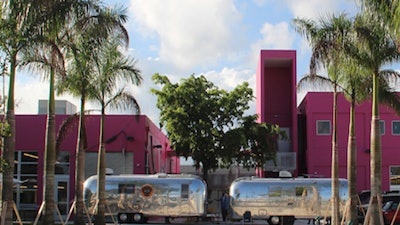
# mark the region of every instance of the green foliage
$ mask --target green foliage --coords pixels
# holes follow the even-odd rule
[[[1,137],[8,137],[12,134],[11,133],[10,125],[5,121],[0,123]]]
[[[10,165],[5,159],[1,157],[0,160],[0,173],[3,173],[3,171],[11,167],[10,166]]]
[[[254,99],[252,90],[246,82],[230,91],[221,90],[203,76],[191,76],[176,84],[171,83],[167,77],[155,73],[152,78],[155,83],[163,86],[161,90],[151,89],[152,93],[158,96],[157,106],[160,110],[160,122],[164,126],[173,147],[177,154],[184,157],[192,157],[198,169],[201,165],[203,169],[203,176],[206,180],[207,171],[216,169],[221,166],[226,167],[233,163],[243,163],[247,166],[263,165],[267,159],[275,159],[276,139],[280,129],[276,126],[256,123],[255,116],[244,117],[245,111],[249,109],[249,102]]]
[[[279,126],[275,124],[258,123],[256,114],[251,116],[246,116],[238,127],[227,132],[223,140],[224,150],[226,150],[223,156],[222,161],[227,167],[232,163],[242,164],[246,168],[261,167],[269,160],[275,160],[277,148],[278,148],[277,143],[278,139],[286,140],[287,136],[285,132],[280,130]]]
[[[1,137],[1,138],[8,137],[11,135],[11,130],[9,124],[5,121],[4,121],[0,123]],[[1,173],[5,170],[9,168],[10,168],[10,166],[9,162],[2,157],[0,159],[0,173]],[[3,140],[2,138],[1,140]]]

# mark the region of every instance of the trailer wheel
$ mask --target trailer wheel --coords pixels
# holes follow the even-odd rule
[[[286,225],[294,225],[295,219],[293,216],[285,216],[287,217],[283,217],[283,224]]]
[[[267,221],[269,225],[277,225],[281,224],[281,217],[276,216],[273,216],[269,217]]]
[[[133,219],[135,223],[144,223],[146,220],[144,216],[142,215],[144,214],[138,213],[137,213],[133,215]]]
[[[269,225],[294,225],[295,219],[293,216],[271,216],[267,221]]]

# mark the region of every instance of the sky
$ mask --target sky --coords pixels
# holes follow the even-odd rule
[[[128,21],[125,25],[129,32],[130,40],[129,48],[125,53],[137,61],[136,66],[142,71],[143,83],[139,86],[126,86],[138,100],[142,114],[146,115],[157,125],[159,121],[159,111],[156,106],[157,97],[150,92],[150,88],[159,88],[152,82],[151,78],[154,73],[166,75],[174,84],[193,74],[197,76],[203,75],[221,89],[231,90],[244,82],[248,82],[256,95],[255,88],[257,60],[261,49],[268,49],[297,50],[297,79],[308,73],[308,69],[311,51],[304,37],[300,36],[293,28],[292,19],[297,18],[317,19],[328,14],[346,12],[350,15],[354,15],[360,9],[354,0],[108,0],[103,2],[110,6],[124,7],[128,16]],[[16,114],[37,114],[38,108],[38,99],[48,99],[48,85],[39,74],[21,72],[17,75],[16,86]],[[55,98],[61,100],[68,100],[73,103],[79,108],[79,99],[66,95]],[[252,102],[248,114],[256,114],[255,102]],[[90,102],[86,109],[100,109]],[[128,113],[126,112],[109,112],[113,113]]]

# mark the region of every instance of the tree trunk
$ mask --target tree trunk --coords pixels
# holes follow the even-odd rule
[[[348,142],[347,153],[348,157],[347,162],[347,176],[349,184],[348,195],[349,196],[348,203],[348,207],[346,218],[346,224],[358,224],[358,218],[357,207],[358,203],[357,184],[356,174],[357,170],[356,159],[357,154],[356,153],[356,144],[355,127],[354,122],[355,124],[355,97],[352,93],[352,97],[350,109],[349,130]]]
[[[105,197],[105,176],[106,171],[105,152],[105,144],[103,139],[104,133],[104,132],[105,109],[103,105],[102,109],[100,127],[100,143],[98,157],[98,179],[97,192],[98,198],[97,213],[95,217],[95,225],[105,225],[105,206],[106,202]]]
[[[87,145],[87,141],[85,123],[85,98],[86,98],[83,94],[81,97],[81,106],[79,122],[79,126],[78,130],[79,134],[77,142],[76,153],[76,157],[75,180],[75,210],[74,225],[85,225],[84,216],[84,211],[83,190],[83,186],[85,179],[85,156]]]
[[[332,163],[331,167],[332,187],[332,207],[331,224],[334,225],[339,225],[340,223],[339,200],[339,191],[338,168],[338,157],[337,134],[337,126],[336,122],[337,114],[337,91],[336,84],[334,85],[333,102],[333,109],[332,132]]]
[[[380,125],[379,106],[379,102],[378,95],[379,97],[378,87],[379,83],[378,78],[378,72],[373,73],[373,85],[372,108],[371,131],[371,140],[370,147],[371,157],[370,161],[371,177],[371,197],[368,209],[370,218],[366,218],[366,222],[371,225],[383,225],[383,218],[381,204],[381,184],[382,180],[381,173],[381,157],[381,142]]]
[[[55,205],[54,196],[55,188],[54,190],[55,174],[56,150],[55,141],[56,137],[55,128],[55,117],[54,113],[55,109],[54,78],[54,70],[51,69],[50,76],[50,86],[49,95],[48,110],[47,121],[46,138],[46,142],[44,158],[44,182],[43,186],[44,200],[45,205],[43,217],[43,224],[49,225],[54,224],[54,219]]]
[[[8,206],[6,210],[5,217],[5,225],[13,225],[13,210],[12,206],[13,202],[13,185],[14,169],[15,147],[15,136],[16,130],[15,125],[14,102],[14,95],[16,68],[16,52],[12,57],[10,64],[10,69],[9,86],[7,104],[6,121],[10,127],[10,135],[5,137],[4,138],[4,147],[2,150],[2,155],[4,159],[8,164],[8,167],[4,168],[3,175],[3,182],[2,199],[3,203],[7,203]]]

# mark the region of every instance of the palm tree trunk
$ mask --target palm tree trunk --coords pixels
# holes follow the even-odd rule
[[[336,84],[334,84],[333,103],[333,117],[332,126],[333,124],[332,133],[332,163],[331,167],[332,185],[332,207],[331,224],[334,225],[338,225],[340,224],[339,205],[339,191],[338,168],[338,157],[337,134],[337,122],[336,124],[337,116],[337,89]]]
[[[370,145],[371,155],[370,163],[371,175],[371,196],[369,205],[368,209],[370,218],[366,218],[366,222],[371,225],[383,225],[383,218],[381,204],[381,184],[382,180],[381,173],[381,168],[382,164],[381,159],[381,143],[380,124],[378,90],[379,81],[378,80],[378,72],[374,72],[373,77],[373,85],[372,108],[371,131],[371,141]]]
[[[349,207],[347,211],[346,220],[346,224],[358,224],[357,211],[358,200],[357,189],[357,183],[356,174],[357,170],[356,159],[356,146],[355,125],[354,127],[355,119],[355,102],[354,89],[352,93],[350,110],[349,129],[348,144],[347,153],[348,157],[347,162],[347,174],[349,185],[348,194],[349,198],[348,202]]]
[[[3,181],[2,199],[3,203],[7,203],[8,206],[6,210],[5,219],[5,225],[13,225],[13,210],[12,206],[13,202],[13,182],[14,172],[15,138],[15,132],[16,130],[15,125],[14,102],[14,90],[15,86],[16,66],[16,59],[17,53],[11,55],[10,69],[9,86],[7,104],[6,122],[10,125],[10,135],[4,137],[4,148],[2,154],[4,160],[8,163],[8,167],[4,168],[3,175]]]
[[[84,209],[83,190],[83,186],[85,178],[85,156],[87,145],[86,133],[85,122],[85,98],[86,98],[83,94],[81,97],[81,101],[79,122],[79,126],[78,130],[79,134],[77,142],[76,153],[76,157],[75,180],[75,212],[74,225],[85,225],[84,216]]]
[[[106,202],[105,197],[105,173],[106,171],[105,152],[104,131],[105,112],[105,108],[106,107],[102,106],[101,118],[100,127],[100,142],[98,158],[98,187],[97,185],[98,191],[97,189],[98,198],[97,213],[95,219],[95,225],[105,225],[105,206]]]
[[[56,137],[55,128],[55,113],[54,115],[55,107],[54,80],[54,71],[55,70],[51,69],[50,76],[50,86],[49,95],[48,110],[47,121],[46,138],[46,142],[44,158],[44,181],[43,188],[45,208],[44,213],[43,220],[43,224],[49,225],[54,224],[54,219],[55,205],[54,196],[55,188],[54,190],[55,174],[56,150],[55,141]]]

